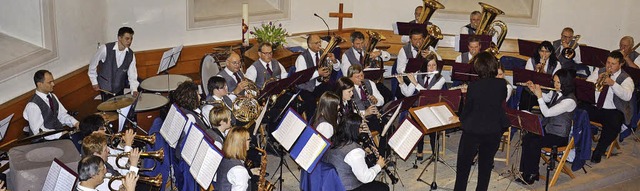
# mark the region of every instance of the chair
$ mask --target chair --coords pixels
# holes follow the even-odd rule
[[[512,135],[511,130],[513,128],[509,127],[507,131],[503,133],[503,134],[501,138],[501,143],[499,149],[500,151],[504,152],[504,151],[506,147],[506,153],[505,158],[494,158],[495,161],[504,161],[507,166],[509,165],[510,153],[510,147]]]
[[[504,56],[500,58],[500,63],[503,65],[504,69],[504,70],[523,69],[524,69],[526,64],[526,60],[510,56]]]
[[[576,178],[575,177],[575,176],[572,172],[572,171],[569,167],[565,165],[567,158],[569,155],[569,151],[574,148],[574,143],[575,141],[573,136],[571,136],[570,140],[567,146],[557,148],[558,152],[558,156],[562,156],[563,157],[558,157],[554,159],[553,160],[559,161],[559,162],[554,172],[549,184],[549,187],[552,187],[557,181],[559,177],[560,172],[562,172],[568,175],[572,179]],[[552,148],[547,147],[543,147],[541,151],[541,157],[545,162],[545,164],[549,164],[550,160],[552,160],[551,158],[550,157]],[[545,179],[547,178],[544,178],[541,174],[541,178]]]
[[[610,145],[605,153],[606,158],[608,159],[612,155],[614,146],[617,150],[621,149],[621,148],[619,144],[619,134],[616,138]],[[591,121],[590,120],[590,124],[595,127],[600,131],[602,131],[602,125],[603,124]],[[593,140],[597,142],[598,140],[599,142],[599,137],[593,136]]]

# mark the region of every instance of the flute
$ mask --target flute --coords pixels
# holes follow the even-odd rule
[[[544,90],[550,90],[554,91],[557,89],[553,88],[544,86],[540,86],[541,89]],[[520,86],[528,87],[527,86],[527,84],[523,82],[517,82],[519,83],[515,83],[515,85]]]

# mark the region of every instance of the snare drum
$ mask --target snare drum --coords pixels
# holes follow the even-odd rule
[[[159,75],[148,78],[142,81],[140,85],[140,87],[146,90],[154,92],[168,92],[177,89],[178,85],[185,81],[191,81],[192,79],[188,77],[183,75],[173,74],[166,74],[164,75]]]
[[[160,115],[160,108],[166,105],[169,101],[169,99],[161,95],[150,93],[141,93],[135,108],[136,116],[138,125],[147,131],[149,131],[154,119]]]

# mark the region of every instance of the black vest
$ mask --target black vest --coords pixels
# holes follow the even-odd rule
[[[114,41],[106,44],[106,57],[104,62],[99,62],[97,71],[98,75],[97,79],[99,85],[101,89],[112,92],[121,92],[125,87],[128,81],[128,76],[127,72],[131,63],[133,60],[133,50],[129,49],[126,53],[122,65],[118,68],[116,61],[116,54],[114,49],[113,51],[114,46],[116,45]]]
[[[553,71],[554,72],[556,67],[558,66],[558,62],[556,62],[552,64],[550,63],[546,63],[546,66],[544,66],[548,68],[544,68],[545,70],[544,74],[545,73],[551,75],[553,75]],[[534,71],[535,71],[536,65],[534,58],[530,58]],[[551,61],[551,59],[548,60]]]
[[[335,167],[339,177],[346,190],[352,190],[362,185],[363,183],[359,181],[353,172],[351,168],[344,160],[347,154],[360,146],[353,142],[338,148],[333,148],[328,150],[322,159],[324,162],[332,164]]]
[[[428,90],[429,90],[443,77],[439,74],[435,74],[432,78],[434,78],[427,84],[423,87],[426,88]],[[418,77],[417,82],[422,85],[426,84],[425,83],[425,77],[423,77],[422,75]],[[414,94],[416,94],[415,92]]]
[[[242,166],[244,169],[244,165],[243,162],[237,159],[235,159],[223,158],[216,173],[217,173],[217,178],[215,183],[214,186],[216,190],[226,191],[231,190],[232,186],[227,177],[227,175],[231,168],[235,167],[236,166]],[[249,179],[248,184],[249,186],[247,190],[252,190],[251,187],[251,182]]]
[[[347,58],[351,65],[358,65],[363,66],[360,63],[360,58],[355,56],[355,52],[356,52],[354,48],[352,47],[346,51],[345,52],[344,54],[348,57]],[[346,75],[345,73],[344,75]]]
[[[471,35],[475,34],[476,33],[476,29],[472,28],[471,25],[472,24],[468,24],[463,27],[467,28],[468,34]]]
[[[556,116],[543,118],[542,122],[542,126],[543,126],[546,134],[551,134],[562,137],[568,137],[571,129],[574,111],[566,112]],[[551,101],[548,105],[549,109],[550,108],[556,105],[562,101],[566,99],[572,99],[575,103],[576,99],[573,93],[569,95],[564,95],[556,99]],[[552,92],[557,96],[558,95],[556,92]]]
[[[266,80],[268,80],[272,78],[280,79],[281,78],[281,74],[282,72],[280,68],[280,63],[274,59],[271,60],[271,63],[269,63],[269,67],[270,66],[273,73],[272,75],[269,74],[266,69],[262,64],[260,60],[261,59],[257,59],[252,65],[256,70],[256,76],[255,83],[258,88],[263,88],[263,86]]]
[[[306,66],[307,69],[315,66],[315,61],[309,50],[306,50],[300,55],[304,58]],[[315,79],[310,79],[309,81],[302,84],[298,85],[298,88],[306,90],[310,92],[313,92],[315,88],[316,79],[314,78]],[[318,56],[322,54],[322,50],[318,51]],[[297,69],[300,71],[302,70]]]
[[[217,75],[222,77],[225,79],[227,87],[229,92],[233,92],[237,86],[237,84],[240,82],[236,82],[235,76],[229,75],[224,69],[220,71],[219,72]],[[239,70],[238,75],[241,79],[244,78],[244,74],[242,74]],[[205,80],[204,78],[203,80]]]
[[[43,124],[46,129],[50,129],[54,130],[61,129],[63,128],[63,124],[57,118],[59,110],[60,105],[59,107],[58,101],[55,96],[51,92],[51,98],[53,103],[54,111],[52,111],[48,103],[48,100],[46,101],[39,97],[37,94],[33,96],[31,100],[30,101],[38,106],[41,112],[44,122]],[[38,132],[31,132],[35,134],[40,133]]]

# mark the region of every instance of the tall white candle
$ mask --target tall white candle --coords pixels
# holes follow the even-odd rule
[[[246,26],[247,27],[249,26],[249,22],[248,18],[249,14],[249,10],[248,3],[243,3],[242,6],[242,10],[243,28],[245,24]],[[249,35],[248,28],[247,28],[247,32],[243,34],[243,39],[244,39],[243,43],[244,45],[248,45],[249,43]]]

